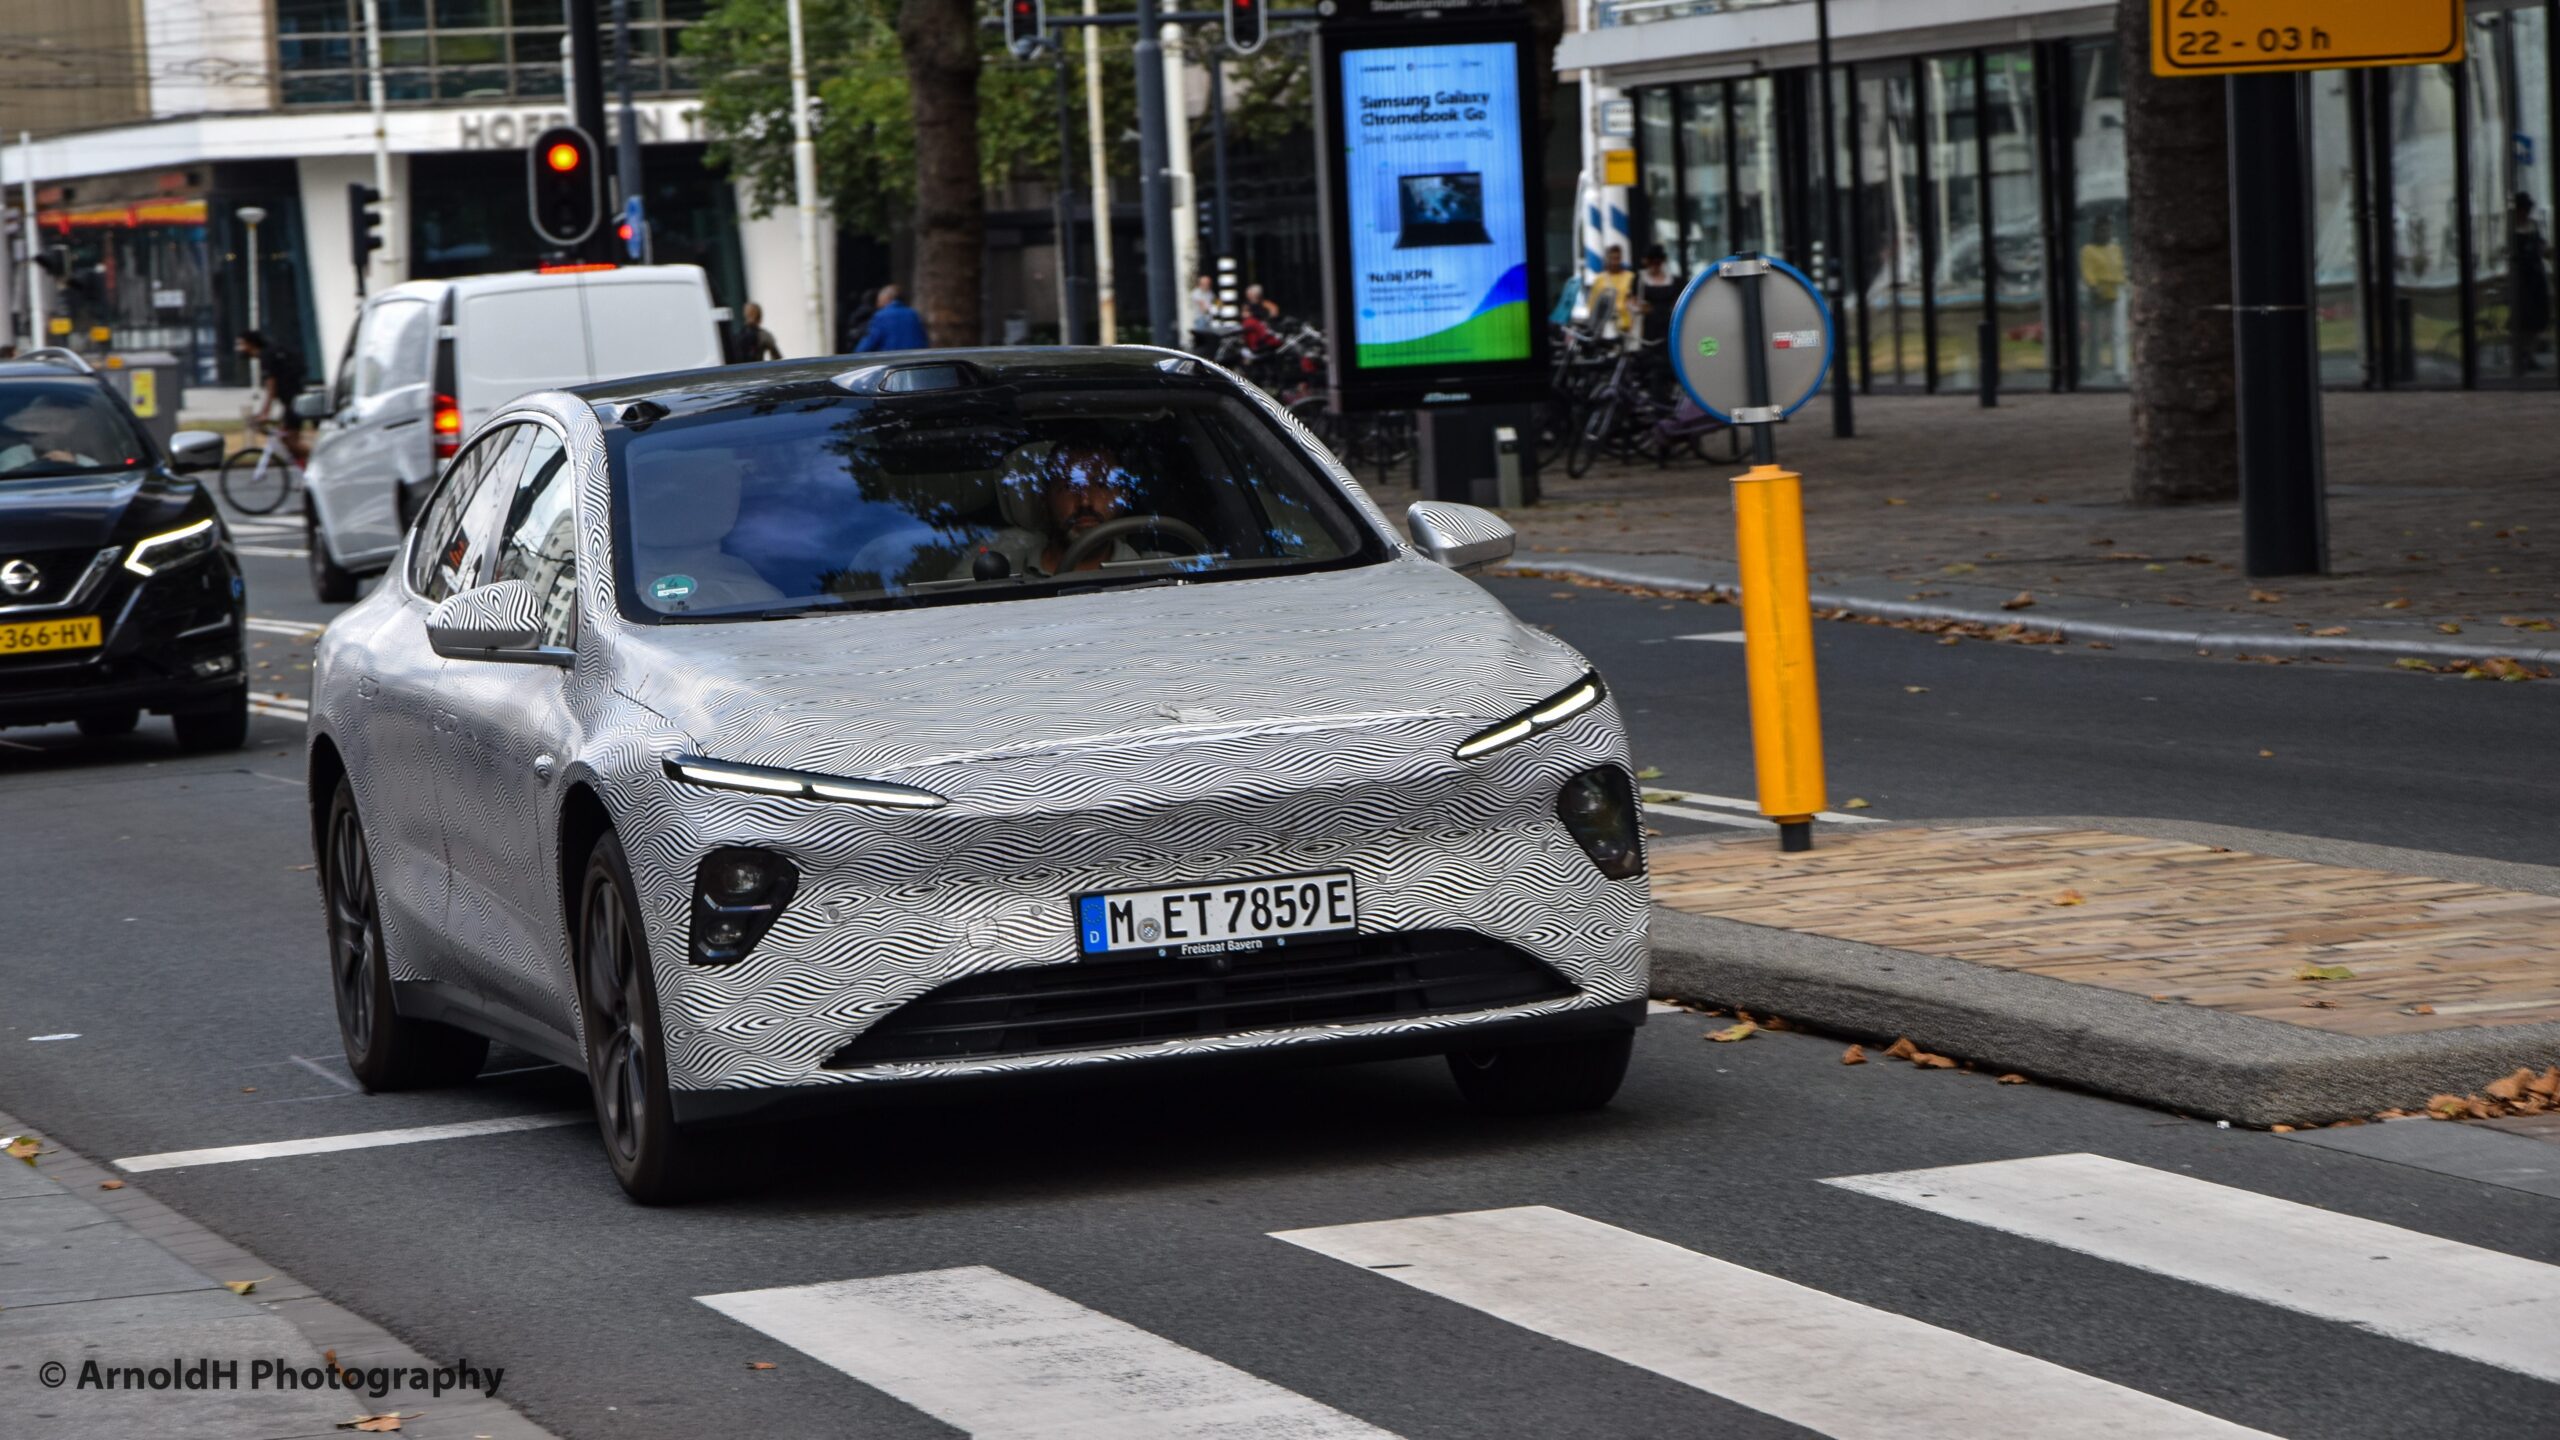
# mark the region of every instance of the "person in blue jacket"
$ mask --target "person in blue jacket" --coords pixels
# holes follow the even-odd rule
[[[930,348],[930,343],[921,319],[912,307],[905,303],[897,286],[885,285],[879,290],[878,307],[871,317],[868,328],[856,348],[856,353]]]

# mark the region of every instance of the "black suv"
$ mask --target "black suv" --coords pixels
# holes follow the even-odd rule
[[[93,738],[127,733],[145,710],[170,714],[180,746],[192,750],[228,749],[244,743],[248,725],[243,583],[232,541],[205,487],[187,475],[219,466],[224,441],[213,431],[180,432],[165,455],[144,430],[116,389],[73,352],[47,349],[0,361],[0,726],[73,722]]]

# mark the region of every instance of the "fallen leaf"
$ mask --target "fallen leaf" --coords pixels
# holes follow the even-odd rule
[[[2144,569],[2148,572],[2155,573],[2165,573],[2168,568],[2165,564],[2155,562],[2144,565]]]
[[[1997,1083],[2005,1085],[2012,1085],[2028,1083],[2027,1077],[2019,1073],[2011,1072],[1997,1076]]]
[[[2012,611],[2031,607],[2036,603],[2031,592],[2023,591],[2000,604],[2002,609]]]
[[[2258,752],[2259,758],[2274,758],[2275,752],[2270,749],[2261,748]]]
[[[2282,1134],[2293,1133],[2296,1127],[2288,1124],[2276,1124],[2270,1127],[2272,1133]]]
[[[754,1361],[746,1364],[747,1369],[759,1371],[768,1371],[778,1368],[776,1362]]]
[[[2337,1008],[2337,1002],[2328,999],[2306,996],[2299,1001],[2300,1005],[2309,1008]]]
[[[2448,621],[2438,623],[2434,628],[2440,633],[2451,635],[2462,633],[2462,627],[2457,623]]]
[[[387,1433],[402,1430],[402,1418],[401,1412],[387,1412],[383,1414],[360,1416],[352,1420],[339,1422],[335,1428],[370,1433]],[[413,1419],[420,1412],[410,1412]]]
[[[2512,1102],[2523,1098],[2527,1087],[2535,1077],[2529,1067],[2520,1067],[2508,1075],[2484,1087],[2484,1093],[2492,1098]]]
[[[2555,1066],[2547,1069],[2527,1085],[2527,1090],[2534,1095],[2547,1099],[2560,1099],[2560,1066]]]
[[[2348,625],[2335,625],[2316,629],[2311,632],[2315,637],[2331,637],[2342,636],[2350,633]]]
[[[1940,646],[1954,646],[1961,642],[1961,635],[1949,634],[1941,637],[1937,642]]]
[[[1789,1031],[1795,1028],[1781,1017],[1775,1015],[1771,1015],[1764,1018],[1759,1022],[1760,1028],[1774,1032],[1780,1032]]]
[[[2409,608],[2411,603],[2407,597],[2400,597],[2382,603],[2381,608],[2388,610],[2404,610]]]
[[[2305,964],[2296,971],[2293,978],[2299,981],[2339,981],[2354,978],[2354,972],[2348,967],[2337,965],[2317,965]]]
[[[2057,906],[2077,906],[2085,903],[2085,897],[2077,889],[2067,888],[2052,898],[2051,903]]]
[[[33,1135],[18,1135],[7,1138],[4,1151],[10,1156],[19,1159],[31,1167],[35,1166],[37,1157],[41,1152],[41,1141]]]
[[[1978,567],[1969,562],[1955,562],[1942,567],[1943,573],[1954,574],[1974,573]]]
[[[1658,767],[1647,766],[1636,772],[1636,778],[1644,780],[1658,779],[1663,773]]]
[[[2429,662],[2415,657],[2402,657],[2394,661],[2395,667],[2407,670],[2428,671],[2433,669]]]
[[[234,1294],[244,1296],[251,1294],[262,1280],[273,1277],[260,1277],[260,1280],[226,1281],[222,1284]]]
[[[2511,628],[2530,631],[2545,632],[2555,629],[2553,622],[2546,619],[2509,616],[2501,618],[2501,624]]]
[[[100,1182],[98,1189],[112,1191],[125,1188],[125,1182],[115,1178]]]
[[[1857,1065],[1866,1063],[1867,1055],[1862,1046],[1853,1043],[1846,1047],[1841,1056],[1840,1063],[1844,1065]]]
[[[1907,500],[1896,497],[1888,497],[1885,502],[1889,506],[1903,506],[1908,504]]]
[[[1903,687],[1907,694],[1924,694],[1929,692],[1929,686],[1907,685]]]
[[[257,1093],[257,1087],[253,1086],[243,1086],[242,1093],[252,1094]]]
[[[2111,643],[2100,641],[2093,641],[2088,643],[2087,648],[2094,650],[2111,650],[2115,647]]]
[[[2430,1015],[2436,1013],[2434,1008],[2431,1004],[2417,1003],[2407,1007],[2407,1013],[2414,1015]]]
[[[1719,1043],[1728,1043],[1744,1040],[1756,1032],[1760,1027],[1748,1021],[1743,1021],[1725,1029],[1708,1033],[1704,1038]]]
[[[1645,803],[1652,804],[1672,802],[1682,797],[1674,792],[1649,790],[1642,792],[1642,798]]]
[[[2265,604],[2280,603],[2283,598],[2282,593],[2256,588],[2252,588],[2249,592],[2249,597],[2253,602]]]
[[[1906,1037],[1901,1037],[1891,1044],[1884,1053],[1888,1058],[1909,1060],[1919,1053],[1918,1048]]]
[[[2438,1094],[2430,1097],[2425,1106],[2426,1113],[2437,1118],[2450,1119],[2467,1113],[2468,1105],[2463,1097],[2450,1094]]]
[[[1935,1069],[1954,1069],[1957,1062],[1946,1056],[1925,1052],[1918,1052],[1911,1057],[1912,1063],[1916,1066]]]
[[[1852,797],[1844,802],[1844,810],[1860,810],[1871,808],[1870,803],[1862,797]]]

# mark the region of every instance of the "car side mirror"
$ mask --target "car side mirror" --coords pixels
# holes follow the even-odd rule
[[[332,413],[328,393],[324,390],[315,388],[304,391],[294,397],[291,403],[292,414],[301,419],[308,420],[326,419]]]
[[[1508,560],[1516,549],[1516,535],[1512,527],[1498,515],[1475,506],[1441,501],[1425,501],[1412,504],[1407,511],[1408,527],[1416,548],[1426,557],[1461,573],[1474,573]]]
[[[222,433],[204,430],[187,430],[174,433],[169,444],[171,468],[176,472],[185,473],[219,468],[224,458],[226,442]]]
[[[541,645],[543,597],[530,582],[509,578],[456,593],[434,606],[425,623],[431,649],[448,659],[569,666],[575,653],[565,647]]]

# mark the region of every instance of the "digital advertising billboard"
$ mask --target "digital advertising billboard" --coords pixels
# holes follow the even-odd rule
[[[1495,28],[1452,34],[1450,26],[1407,26],[1334,39],[1323,63],[1331,157],[1327,222],[1336,390],[1346,400],[1379,404],[1452,403],[1487,399],[1507,381],[1542,373],[1538,306],[1539,190],[1524,98],[1526,36]]]

